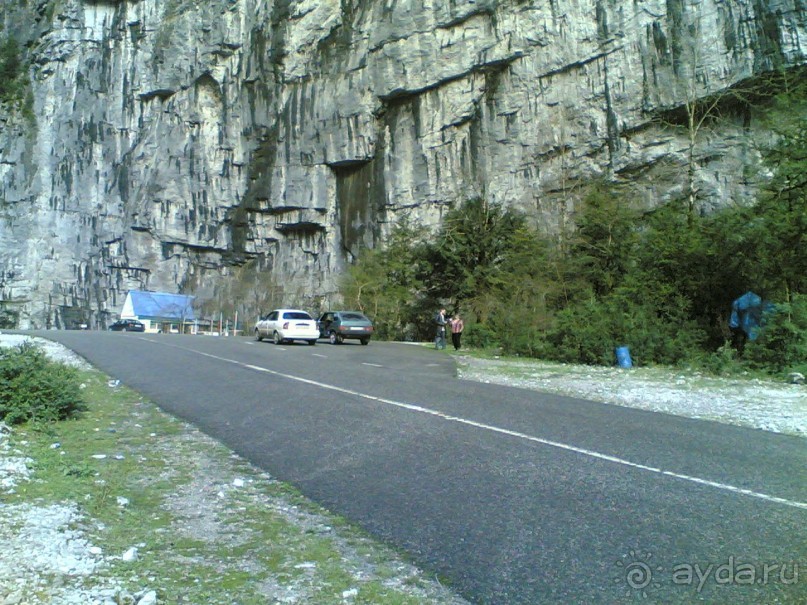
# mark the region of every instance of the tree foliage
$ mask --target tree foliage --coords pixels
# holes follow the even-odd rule
[[[261,259],[252,259],[242,265],[231,269],[227,275],[218,279],[214,295],[202,304],[201,309],[202,316],[214,319],[225,317],[228,321],[238,316],[238,324],[249,334],[252,330],[252,324],[260,316],[281,305],[287,294],[277,282],[273,273],[261,264]]]
[[[595,297],[605,296],[611,292],[621,283],[628,272],[634,255],[637,236],[635,229],[637,214],[635,210],[628,205],[624,196],[609,188],[603,182],[597,182],[589,190],[583,198],[575,220],[576,228],[570,251],[571,257],[571,268],[591,289]]]
[[[471,345],[500,347],[506,352],[574,362],[614,364],[616,347],[628,344],[637,363],[698,363],[718,370],[739,363],[778,372],[804,364],[807,323],[804,298],[807,293],[807,122],[807,95],[797,90],[778,102],[781,119],[774,144],[762,151],[771,176],[751,206],[730,206],[703,217],[677,200],[640,213],[629,195],[609,182],[593,182],[581,197],[574,215],[574,231],[561,244],[540,235],[523,214],[480,199],[470,200],[450,210],[432,237],[410,227],[395,229],[388,248],[363,251],[343,287],[346,299],[380,320],[384,337],[430,339],[433,335],[432,316],[438,307],[461,311],[466,319],[466,342]],[[733,300],[752,289],[779,309],[745,357],[727,348],[729,317]],[[795,113],[800,119],[786,119]]]
[[[780,133],[776,144],[767,150],[764,159],[774,174],[763,191],[758,202],[749,213],[749,237],[755,244],[755,255],[763,267],[777,267],[778,270],[760,275],[769,291],[779,293],[789,302],[794,293],[807,291],[807,124],[803,120]]]
[[[385,249],[363,250],[354,264],[350,266],[341,286],[341,292],[346,305],[360,309],[375,319],[381,337],[411,339],[431,339],[434,328],[432,319],[439,306],[465,314],[473,325],[488,323],[500,336],[509,334],[524,344],[526,352],[534,352],[532,347],[547,315],[542,293],[546,287],[545,272],[546,247],[521,214],[481,200],[471,200],[448,212],[440,229],[431,237],[423,230],[406,223],[393,228]],[[534,333],[536,338],[525,336]]]
[[[424,248],[426,265],[430,274],[423,276],[432,299],[449,300],[461,306],[480,295],[502,285],[502,267],[517,245],[516,234],[524,231],[526,220],[523,215],[479,199],[473,199],[447,213],[434,242]]]
[[[419,277],[423,236],[415,227],[404,221],[393,229],[388,239],[387,247],[383,249],[363,249],[355,263],[349,266],[341,285],[341,292],[346,306],[362,311],[374,318],[377,334],[382,338],[409,340],[420,337],[417,331],[417,311],[425,295],[422,291],[424,287]]]

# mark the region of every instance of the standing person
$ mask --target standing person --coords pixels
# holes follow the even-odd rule
[[[459,313],[455,313],[454,317],[450,321],[452,341],[455,351],[459,350],[461,346],[461,339],[462,333],[464,329],[464,323],[461,318]]]
[[[448,323],[446,316],[446,309],[440,309],[435,318],[436,327],[435,348],[438,349],[445,349],[446,345],[446,327]]]

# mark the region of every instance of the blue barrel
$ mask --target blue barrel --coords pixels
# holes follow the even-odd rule
[[[631,359],[629,347],[626,346],[616,347],[616,356],[618,365],[622,368],[632,368],[632,359]]]

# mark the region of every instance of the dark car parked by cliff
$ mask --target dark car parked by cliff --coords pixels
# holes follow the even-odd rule
[[[116,331],[145,332],[145,325],[140,321],[132,319],[121,319],[109,326],[109,331]]]
[[[331,344],[340,344],[346,339],[358,339],[362,345],[368,345],[374,330],[372,322],[360,312],[354,311],[329,311],[320,316],[318,323],[321,337],[328,338]]]

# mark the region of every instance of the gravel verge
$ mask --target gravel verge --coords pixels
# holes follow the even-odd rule
[[[699,419],[709,420],[803,437],[807,436],[807,386],[749,378],[723,378],[665,368],[641,368],[625,369],[497,358],[481,358],[468,355],[457,355],[460,378],[570,396],[588,400]]]

